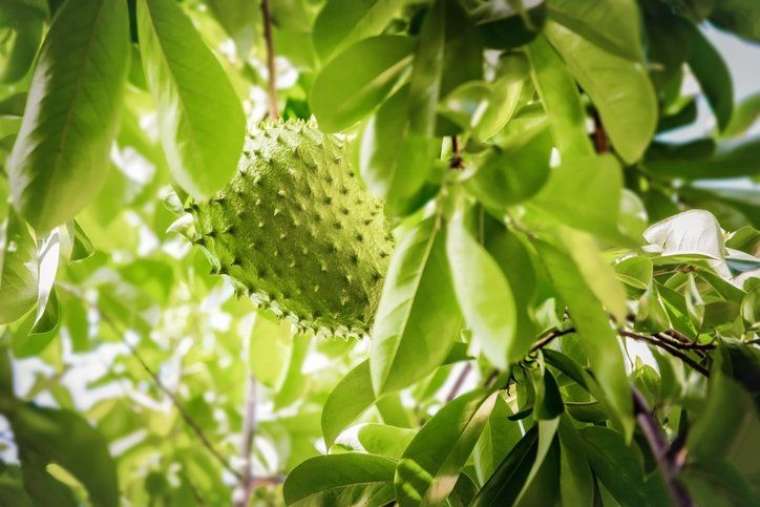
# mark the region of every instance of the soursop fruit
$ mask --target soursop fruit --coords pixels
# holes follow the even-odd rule
[[[313,122],[293,121],[265,121],[249,131],[237,174],[225,188],[208,201],[198,202],[191,199],[185,204],[185,234],[195,243],[205,249],[217,272],[231,277],[240,290],[250,295],[256,303],[292,320],[303,330],[312,329],[319,333],[345,336],[366,334],[376,308],[393,243],[382,212],[382,204],[368,193],[351,167],[341,137],[321,133]]]

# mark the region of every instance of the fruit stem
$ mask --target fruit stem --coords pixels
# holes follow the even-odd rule
[[[266,49],[266,53],[268,76],[268,97],[269,115],[272,120],[279,118],[276,84],[275,54],[272,33],[272,23],[269,0],[262,0],[261,7],[264,29],[264,34]]]

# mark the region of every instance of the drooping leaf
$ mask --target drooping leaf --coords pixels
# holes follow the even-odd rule
[[[305,461],[295,468],[288,476],[283,487],[284,498],[286,505],[306,506],[363,505],[369,507],[379,507],[386,504],[394,498],[392,482],[396,464],[395,460],[379,456],[356,453],[338,454],[314,457]]]
[[[347,128],[368,114],[384,100],[411,62],[411,55],[414,49],[414,41],[407,37],[391,35],[381,35],[357,42],[331,60],[318,74],[312,86],[309,103],[322,131],[333,132]]]
[[[208,197],[220,189],[230,180],[236,169],[242,150],[246,124],[242,106],[224,70],[178,4],[171,0],[149,0],[138,2],[138,24],[142,61],[148,87],[157,105],[160,137],[169,167],[175,180],[190,194],[197,199]]]
[[[373,389],[377,395],[405,387],[431,372],[444,361],[451,345],[459,334],[462,319],[457,306],[445,251],[445,233],[442,229],[441,218],[434,215],[424,220],[405,235],[397,246],[389,267],[371,335],[370,367]]]
[[[602,124],[612,144],[625,162],[632,163],[640,159],[653,137],[656,129],[658,118],[658,104],[654,89],[644,66],[640,63],[629,61],[605,51],[560,25],[551,22],[547,24],[546,33],[554,48],[559,52],[571,73],[583,88],[599,111]]]
[[[93,198],[104,182],[108,168],[108,155],[118,124],[118,115],[129,63],[128,16],[126,2],[70,0],[62,6],[45,38],[30,85],[23,121],[8,163],[8,169],[14,205],[21,215],[40,233],[72,219]]]
[[[38,265],[36,243],[27,225],[17,215],[14,211],[10,210],[2,230],[0,245],[0,323],[10,323],[20,318],[34,306],[37,300],[38,292]]]
[[[511,288],[500,267],[483,246],[479,244],[469,229],[474,217],[472,208],[461,207],[449,224],[446,247],[456,295],[466,323],[473,332],[484,354],[493,365],[500,369],[506,369],[509,364],[519,361],[528,351],[530,344],[516,339],[516,310]]]
[[[488,394],[478,389],[459,397],[446,405],[428,421],[414,438],[404,452],[396,468],[395,483],[397,500],[401,507],[416,506],[426,504],[440,504],[454,488],[461,469],[469,457],[492,410],[497,394]]]

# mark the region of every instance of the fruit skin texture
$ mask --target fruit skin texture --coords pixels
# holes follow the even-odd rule
[[[241,291],[250,295],[256,303],[294,321],[303,331],[311,329],[320,334],[345,336],[366,334],[377,306],[392,244],[382,211],[382,203],[369,194],[349,164],[341,137],[321,133],[313,122],[298,121],[267,121],[249,130],[236,176],[225,188],[207,202],[189,201],[184,209],[192,216],[192,225],[185,233],[191,240],[205,249],[216,271],[231,277]]]

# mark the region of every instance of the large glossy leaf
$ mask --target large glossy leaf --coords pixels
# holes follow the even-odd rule
[[[411,55],[414,49],[414,41],[408,37],[389,35],[381,35],[360,41],[339,54],[325,66],[317,76],[312,87],[309,102],[322,130],[331,132],[347,128],[368,114],[384,100],[411,62]]]
[[[157,106],[161,141],[173,178],[189,193],[198,199],[208,197],[225,185],[235,172],[243,145],[246,123],[241,103],[222,67],[176,2],[169,0],[147,0],[138,2],[138,23],[142,63],[148,86]]]
[[[455,215],[449,225],[446,247],[457,299],[467,325],[473,332],[484,354],[493,365],[503,370],[510,364],[519,361],[528,351],[531,342],[516,340],[516,310],[511,288],[500,267],[487,251],[475,238],[472,231],[477,220],[473,208],[463,206]]]
[[[38,289],[38,266],[36,242],[27,226],[12,209],[2,228],[0,239],[0,323],[4,324],[17,320],[31,309],[37,301]]]
[[[614,412],[613,416],[629,437],[633,429],[632,406],[629,383],[628,384],[622,352],[616,334],[602,305],[585,282],[581,272],[575,263],[566,253],[547,243],[540,242],[535,245],[550,276],[555,289],[566,305],[581,337],[583,349],[588,357],[595,376]]]
[[[70,472],[85,487],[93,504],[102,507],[116,507],[119,503],[119,494],[115,464],[110,456],[106,441],[80,416],[73,412],[43,408],[30,404],[18,405],[9,417],[25,470],[28,466],[41,467],[54,462]],[[27,489],[34,498],[46,495],[45,491],[33,492],[34,485],[27,484]],[[28,464],[27,460],[35,461],[34,465]]]
[[[567,70],[561,58],[543,36],[537,38],[528,46],[527,50],[532,69],[532,78],[548,117],[554,140],[563,160],[571,158],[591,156],[595,153],[586,129],[586,115],[575,82]]]
[[[734,102],[733,84],[728,67],[718,51],[698,28],[689,24],[688,27],[690,47],[689,51],[688,64],[699,84],[716,118],[719,131],[725,130],[731,120]]]
[[[288,476],[283,488],[284,497],[286,505],[325,507],[340,505],[360,505],[368,507],[378,507],[386,504],[393,499],[394,495],[392,484],[396,461],[391,459],[379,456],[355,453],[338,454],[314,457],[305,461],[294,469]]]
[[[714,151],[701,150],[691,155],[687,153],[679,153],[675,158],[655,159],[646,163],[646,167],[658,175],[689,180],[702,179],[715,179],[732,178],[757,175],[760,171],[760,166],[756,163],[760,148],[760,138],[755,137],[750,139],[720,143]]]
[[[386,214],[395,215],[404,215],[417,208],[426,195],[425,184],[433,168],[431,162],[441,145],[433,139],[410,133],[408,85],[388,98],[370,120],[364,130],[360,150],[359,166],[363,178],[370,190],[384,201]]]
[[[389,267],[371,335],[370,367],[373,389],[378,394],[403,388],[427,375],[443,362],[452,344],[459,334],[462,320],[455,298],[445,250],[445,233],[442,229],[441,219],[438,215],[427,218],[406,233],[396,248]]]
[[[644,57],[641,39],[640,14],[636,0],[604,0],[592,3],[580,2],[573,0],[548,0],[550,18],[563,25],[579,35],[609,52],[634,61],[643,61]]]
[[[497,397],[488,420],[484,426],[480,437],[473,451],[473,460],[478,480],[484,484],[492,474],[496,468],[522,437],[521,423],[507,419],[513,413],[501,395]]]
[[[640,158],[654,136],[658,119],[658,104],[654,89],[644,66],[640,63],[633,62],[607,52],[560,25],[550,22],[546,28],[546,33],[553,46],[561,55],[571,73],[583,88],[598,109],[604,128],[616,150],[626,162],[632,163]]]
[[[498,394],[488,394],[478,389],[459,397],[446,405],[427,422],[411,442],[403,454],[396,468],[395,483],[397,500],[401,507],[424,505],[437,505],[443,502],[454,488],[461,470],[473,449],[490,414]]]
[[[126,3],[103,0],[69,0],[59,11],[46,37],[32,78],[22,124],[8,162],[8,169],[14,205],[21,215],[38,231],[46,231],[74,217],[95,195],[105,180],[108,168],[108,155],[118,124],[118,113],[129,64],[128,17]]]
[[[401,0],[329,0],[320,11],[314,23],[313,34],[314,45],[322,61],[328,61],[331,56],[361,39],[377,35],[382,31],[398,12],[405,2]]]

